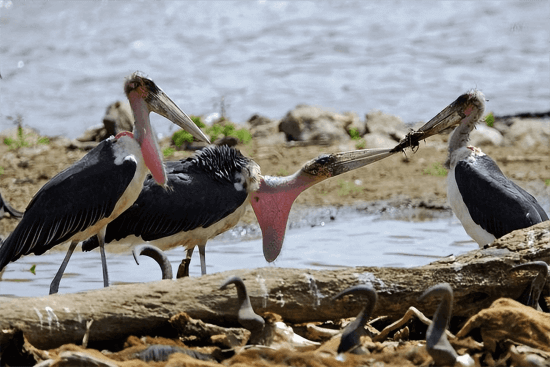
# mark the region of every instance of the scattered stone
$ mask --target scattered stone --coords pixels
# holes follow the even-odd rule
[[[371,134],[375,133],[383,135],[392,139],[392,144],[398,142],[406,136],[408,130],[400,117],[384,113],[380,111],[375,110],[366,114],[365,118],[366,132],[367,134]]]
[[[496,129],[485,125],[480,123],[476,127],[470,134],[470,145],[479,147],[486,146],[502,146],[504,142],[504,138],[500,132]]]
[[[380,148],[389,148],[395,145],[395,141],[386,135],[381,133],[372,133],[366,134],[363,138],[365,141],[365,148],[369,149]]]
[[[513,145],[518,144],[526,149],[532,148],[534,146],[540,144],[548,146],[550,139],[550,121],[533,119],[522,119],[517,118],[512,119],[513,123],[510,128],[505,138],[506,145]]]
[[[90,128],[83,133],[83,135],[76,139],[80,142],[99,142],[111,136],[114,136],[120,132],[125,131],[133,131],[133,124],[134,118],[129,103],[117,101],[109,105],[103,118],[103,124],[90,127]]]
[[[348,126],[352,124],[354,118],[347,115],[326,111],[318,107],[306,105],[299,105],[293,110],[289,111],[281,121],[278,129],[285,133],[287,141],[310,141],[315,142],[328,141],[349,140],[349,136],[347,132]]]

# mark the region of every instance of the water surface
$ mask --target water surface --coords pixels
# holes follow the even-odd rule
[[[548,30],[549,1],[347,1],[343,2],[273,1],[55,1],[0,1],[0,74],[0,131],[13,126],[13,118],[20,114],[26,124],[39,129],[42,134],[78,137],[88,126],[100,123],[107,105],[123,97],[122,78],[137,69],[149,74],[189,115],[220,113],[222,96],[228,118],[242,123],[256,113],[277,119],[300,103],[318,105],[333,111],[354,111],[361,116],[374,108],[399,116],[406,122],[426,121],[466,90],[477,87],[490,99],[487,109],[499,115],[550,110],[550,34]],[[156,131],[168,134],[174,126],[154,115]]]
[[[455,216],[422,222],[414,222],[395,220],[381,220],[378,216],[364,215],[358,212],[345,212],[336,216],[334,220],[318,221],[313,225],[302,225],[288,230],[282,252],[274,263],[268,264],[263,257],[261,240],[255,233],[252,240],[233,239],[240,237],[247,238],[246,229],[240,229],[209,241],[206,248],[207,273],[211,273],[249,268],[258,268],[267,266],[321,270],[341,268],[351,266],[408,267],[424,265],[444,256],[457,255],[479,247],[470,239]],[[29,255],[7,266],[0,283],[0,295],[21,296],[47,295],[50,283],[64,257],[64,252],[53,251],[40,256]],[[72,257],[60,286],[60,293],[72,293],[103,287],[100,257],[98,251],[82,253],[79,246]],[[130,253],[108,253],[107,258],[110,277],[112,284],[147,282],[161,279],[161,271],[155,261],[142,256],[138,267]],[[177,248],[167,252],[175,273],[185,254],[183,249]],[[190,276],[200,276],[200,262],[196,250],[190,266]],[[32,265],[36,265],[36,276],[29,271]]]

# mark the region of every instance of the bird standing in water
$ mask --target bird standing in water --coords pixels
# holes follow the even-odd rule
[[[208,142],[208,139],[186,114],[150,79],[137,72],[127,78],[124,85],[124,90],[130,102],[135,118],[134,133],[124,132],[103,141],[80,160],[55,176],[38,191],[29,204],[20,223],[4,242],[0,248],[0,271],[10,262],[30,253],[40,255],[58,244],[70,242],[70,246],[66,256],[50,287],[50,294],[57,293],[60,280],[72,253],[79,242],[97,233],[101,250],[104,283],[107,287],[109,282],[103,245],[106,225],[132,205],[138,197],[148,170],[157,184],[164,190],[169,186],[160,151],[150,124],[149,113],[154,112],[160,114],[186,130],[199,140]]]

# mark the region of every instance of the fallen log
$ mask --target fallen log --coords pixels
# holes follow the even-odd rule
[[[329,299],[342,290],[357,284],[371,283],[378,292],[378,303],[372,316],[387,315],[394,319],[401,318],[411,305],[431,315],[437,306],[436,301],[419,304],[416,299],[426,288],[441,282],[448,282],[454,290],[454,315],[468,317],[487,307],[495,300],[501,297],[517,298],[533,278],[533,273],[528,271],[508,272],[512,267],[520,263],[537,260],[550,262],[550,222],[544,222],[530,228],[513,232],[496,241],[491,247],[472,251],[456,257],[452,256],[425,266],[413,268],[390,268],[362,267],[320,271],[269,267],[249,270],[238,270],[199,277],[117,286],[74,294],[60,294],[43,297],[4,299],[0,302],[0,346],[8,342],[15,329],[21,329],[29,342],[37,348],[48,349],[67,343],[81,343],[87,331],[87,322],[94,320],[88,331],[88,342],[107,341],[133,335],[145,335],[169,326],[168,319],[182,311],[194,318],[218,325],[227,324],[236,325],[237,298],[233,290],[219,290],[219,286],[230,275],[240,276],[247,286],[251,302],[257,313],[268,311],[280,314],[286,322],[297,323],[327,320],[355,316],[363,306],[362,302],[348,298],[334,302]]]

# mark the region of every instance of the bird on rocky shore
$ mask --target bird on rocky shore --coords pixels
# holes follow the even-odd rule
[[[3,199],[1,192],[0,193],[0,220],[4,215],[5,213],[9,213],[12,217],[19,218],[23,217],[23,213],[13,208],[8,202]]]
[[[339,353],[343,353],[347,352],[357,354],[365,354],[366,352],[361,346],[361,342],[360,337],[368,335],[365,329],[365,325],[370,317],[372,316],[378,297],[375,289],[368,285],[358,285],[353,287],[348,288],[332,298],[333,301],[341,298],[346,295],[352,294],[363,295],[367,297],[367,303],[362,310],[351,323],[347,325],[342,334],[340,343],[337,352]]]
[[[481,120],[485,110],[485,97],[480,91],[474,90],[460,96],[434,118],[417,131],[409,135],[397,146],[401,149],[417,145],[419,140],[424,139],[427,132],[433,130],[441,131],[446,128],[459,124],[449,138],[449,155],[445,166],[450,169],[447,178],[447,193],[449,204],[467,232],[481,247],[491,243],[496,239],[515,230],[528,227],[549,219],[547,214],[533,196],[506,177],[493,160],[478,148],[468,145],[470,133]]]
[[[167,175],[171,183],[171,190],[163,190],[156,185],[151,177],[146,178],[140,195],[133,205],[109,224],[106,229],[105,242],[112,244],[137,244],[146,241],[165,250],[180,246],[185,247],[187,254],[177,272],[177,278],[189,275],[189,260],[196,245],[199,249],[202,275],[206,274],[205,247],[208,240],[234,227],[245,213],[246,205],[250,201],[263,233],[264,255],[269,262],[275,260],[280,251],[284,238],[289,212],[294,201],[301,192],[324,180],[369,164],[389,156],[389,149],[368,149],[330,154],[325,154],[307,162],[293,175],[285,177],[262,176],[258,165],[235,149],[225,146],[209,146],[190,157],[179,161],[166,162]],[[93,237],[83,243],[82,251],[90,251],[98,246],[98,239]]]
[[[453,293],[451,286],[447,283],[440,283],[426,290],[418,299],[419,303],[432,296],[437,296],[441,297],[440,303],[433,317],[432,323],[428,327],[426,334],[426,348],[428,352],[432,357],[436,366],[474,366],[475,362],[470,355],[466,354],[459,356],[449,342],[445,332],[449,324],[452,315]]]
[[[124,91],[130,102],[135,118],[134,133],[124,132],[103,141],[80,160],[54,177],[40,189],[30,202],[20,223],[4,242],[0,250],[0,271],[11,261],[15,261],[22,256],[32,253],[39,255],[59,244],[70,242],[69,250],[50,286],[50,294],[57,293],[60,280],[72,253],[77,244],[93,235],[98,235],[102,261],[104,285],[108,286],[109,282],[103,244],[104,240],[106,225],[127,209],[138,197],[149,169],[160,189],[167,190],[169,186],[160,151],[150,124],[149,113],[154,112],[165,117],[189,132],[197,139],[208,142],[208,139],[186,114],[150,79],[137,72],[129,76],[124,83]]]

